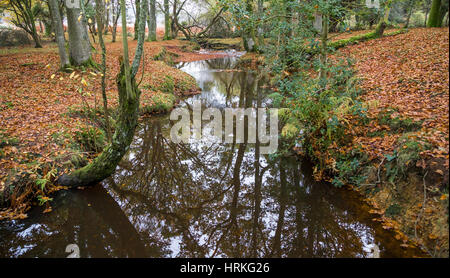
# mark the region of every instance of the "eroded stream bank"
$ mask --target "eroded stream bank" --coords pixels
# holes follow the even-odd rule
[[[118,167],[115,174],[100,185],[90,189],[59,192],[52,203],[53,211],[43,215],[40,208],[33,208],[28,219],[0,222],[0,257],[66,257],[65,249],[68,244],[78,244],[81,257],[334,257],[367,257],[373,244],[379,247],[381,257],[403,257],[424,256],[417,249],[404,249],[391,232],[384,230],[379,223],[373,221],[368,208],[355,192],[334,188],[330,184],[314,181],[310,165],[295,158],[260,154],[256,144],[222,144],[193,139],[187,144],[174,144],[169,140],[170,122],[168,115],[148,119],[140,124],[130,150]],[[201,100],[203,108],[250,107],[271,106],[263,79],[258,79],[255,72],[238,70],[236,56],[217,59],[187,63],[179,67],[194,77],[203,93],[182,101],[181,106],[190,107],[197,100]]]

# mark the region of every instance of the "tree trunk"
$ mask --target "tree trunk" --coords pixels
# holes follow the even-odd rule
[[[117,11],[113,3],[112,1],[111,6],[111,11],[113,20],[112,37],[112,42],[116,42],[117,27],[118,23],[119,15],[121,11],[121,9],[119,3],[117,5]]]
[[[409,2],[408,9],[409,9],[405,25],[405,28],[408,28],[409,26],[410,20],[413,10],[415,0],[410,0]]]
[[[67,16],[69,39],[69,50],[71,63],[77,66],[91,63],[91,47],[88,35],[86,21],[82,15],[80,21],[78,19],[80,16],[80,9],[66,8],[67,12]]]
[[[106,9],[106,18],[104,26],[104,34],[107,35],[108,33],[109,26],[110,20],[110,9],[107,8],[107,6],[105,7]],[[103,5],[105,5],[104,2]]]
[[[56,41],[58,46],[61,65],[61,69],[63,69],[70,65],[69,59],[67,54],[66,52],[65,43],[64,30],[61,21],[61,17],[58,6],[57,0],[49,0],[48,5],[49,3],[50,13],[52,17],[52,23],[55,34]]]
[[[254,28],[250,27],[244,27],[243,30],[244,28],[243,40],[244,48],[246,51],[253,52],[257,49],[257,45],[256,36]],[[253,0],[246,0],[246,9],[249,14],[253,14],[253,10],[252,3],[253,5]]]
[[[139,24],[140,16],[139,18],[140,12],[140,1],[142,0],[137,0],[135,1],[136,9],[136,15],[134,29],[134,40],[137,40],[138,38],[139,28]]]
[[[42,48],[42,47],[39,36],[35,27],[34,21],[32,24],[32,34],[31,34],[33,39],[35,43],[35,48]]]
[[[127,35],[127,29],[122,27],[123,37],[123,43],[124,55],[120,62],[120,71],[116,79],[119,96],[119,114],[116,129],[112,141],[98,157],[90,164],[68,175],[65,174],[58,178],[58,183],[63,186],[71,187],[75,187],[95,184],[103,180],[113,174],[117,165],[128,150],[133,138],[138,119],[139,103],[140,93],[135,80],[135,76],[137,71],[133,72],[140,63],[141,59],[145,33],[145,29],[141,27],[138,37],[138,42],[132,68],[130,69],[129,63]],[[126,15],[125,0],[121,0],[122,10],[122,26],[126,26],[125,13]],[[143,8],[139,16],[143,21],[145,25],[145,17],[146,9]],[[143,0],[143,5],[147,5],[147,0]]]
[[[175,39],[176,39],[178,34],[177,24],[176,24],[178,19],[177,16],[177,0],[174,0],[173,3],[172,13],[171,28],[171,37]]]
[[[262,23],[260,23],[259,22],[257,31],[258,37],[258,45],[260,51],[263,46],[264,46],[264,40],[263,27],[264,27]],[[262,22],[264,10],[263,12],[263,8],[264,1],[262,0],[258,0],[258,17],[261,22]]]
[[[106,130],[108,141],[110,143],[112,139],[110,123],[108,108],[106,92],[106,49],[103,38],[103,34],[105,15],[105,6],[102,0],[95,0],[96,6],[96,14],[98,27],[98,31],[99,41],[102,51],[102,64],[101,68],[102,72],[102,76],[101,83],[102,89],[103,107],[106,126]]]
[[[29,16],[31,31],[31,35],[35,43],[35,48],[42,48],[41,41],[40,43],[40,38],[37,31],[35,23],[35,19],[34,16],[30,10],[29,12]]]
[[[384,15],[381,19],[376,28],[375,31],[377,37],[382,37],[387,26],[391,5],[392,0],[388,0],[385,5],[384,10]]]
[[[427,24],[427,27],[440,27],[442,20],[440,23],[440,16],[441,0],[433,0],[432,3],[431,7]]]
[[[157,24],[156,19],[156,0],[150,0],[149,3],[149,14],[147,18],[148,20],[148,36],[147,41],[155,41],[157,40],[156,33]]]
[[[113,25],[112,34],[112,42],[116,42],[117,26],[117,24],[115,24]]]
[[[133,96],[128,97],[126,82],[124,61],[121,61],[121,70],[116,79],[119,96],[119,115],[116,129],[112,141],[98,157],[90,164],[68,175],[65,174],[58,178],[58,183],[63,186],[74,187],[90,185],[100,182],[114,173],[117,165],[128,150],[134,136],[135,128],[137,124],[139,104],[139,92],[134,77],[131,81],[132,86],[131,90],[134,92]]]
[[[169,2],[168,0],[164,0],[164,5],[165,23],[165,29],[164,40],[170,40],[170,21],[169,12],[170,14],[169,7]]]
[[[323,19],[322,25],[321,46],[321,55],[320,57],[321,67],[319,75],[319,79],[326,78],[327,66],[327,56],[328,36],[328,31],[329,25],[328,27],[329,20],[329,16],[324,14]]]

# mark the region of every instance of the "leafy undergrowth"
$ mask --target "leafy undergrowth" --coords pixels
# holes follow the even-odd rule
[[[353,127],[346,132],[354,139],[347,147],[335,146],[334,153],[341,154],[328,162],[338,175],[333,182],[337,184],[352,184],[367,197],[367,201],[377,209],[373,212],[380,215],[386,229],[394,229],[397,233],[396,237],[406,242],[410,239],[423,248],[432,256],[448,256],[448,182],[449,160],[449,33],[448,28],[420,29],[411,29],[408,33],[369,41],[343,48],[341,52],[354,58],[356,62],[354,66],[362,80],[361,87],[365,93],[360,98],[365,104],[367,118],[363,122],[356,117],[348,119]]]
[[[330,32],[329,37],[332,42],[335,42],[341,40],[349,39],[356,36],[361,36],[365,35],[374,31],[375,30],[359,30],[357,31],[350,31],[342,33],[331,33]],[[393,33],[398,31],[402,29],[394,28],[389,28],[391,29],[386,29],[385,32],[387,34]]]
[[[96,69],[86,68],[77,68],[68,73],[59,71],[59,59],[56,48],[47,45],[42,51],[22,49],[18,52],[11,49],[5,49],[0,56],[0,146],[0,204],[10,203],[11,208],[0,213],[0,217],[19,218],[27,217],[25,213],[30,201],[43,204],[49,200],[48,194],[61,188],[52,184],[55,179],[55,169],[67,171],[84,165],[98,155],[105,143],[102,119],[101,76]],[[205,54],[190,52],[195,47],[184,41],[173,40],[169,41],[146,42],[144,46],[145,54],[144,61],[136,77],[142,91],[141,99],[143,111],[153,112],[152,107],[160,105],[159,100],[166,94],[181,96],[196,93],[198,89],[192,77],[164,62],[166,58],[155,60],[162,53],[170,58],[171,62],[190,61],[214,58],[222,55],[213,53]],[[119,57],[122,53],[122,46],[119,39],[117,43],[107,43],[107,94],[112,116],[118,103],[117,89],[115,79],[119,69]],[[130,57],[133,57],[137,41],[129,41]],[[101,62],[101,53],[93,52],[94,61]],[[170,110],[174,103],[164,104],[165,111]]]

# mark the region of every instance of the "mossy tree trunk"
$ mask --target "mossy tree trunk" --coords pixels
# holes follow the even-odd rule
[[[58,183],[63,186],[74,187],[90,185],[100,182],[114,173],[117,165],[128,150],[134,136],[135,129],[138,121],[138,117],[140,93],[135,80],[136,73],[142,57],[145,32],[145,28],[140,28],[145,24],[146,10],[147,0],[142,0],[142,7],[139,16],[141,20],[139,29],[138,42],[132,68],[129,64],[127,34],[126,28],[122,28],[123,35],[124,57],[120,61],[120,65],[121,69],[116,79],[119,97],[119,114],[116,129],[112,141],[104,150],[93,162],[86,166],[69,174],[65,174],[58,178]],[[125,1],[121,0],[122,10],[122,25],[126,27],[125,8]]]
[[[382,37],[386,28],[388,24],[388,20],[390,12],[392,0],[387,0],[385,4],[384,11],[384,15],[380,20],[375,30],[376,37]]]
[[[148,31],[148,36],[147,40],[150,41],[155,41],[157,40],[156,31],[157,26],[156,17],[156,0],[151,0],[149,1],[149,5],[148,26],[149,30]]]
[[[171,39],[170,34],[171,30],[170,29],[170,15],[169,6],[169,2],[168,0],[164,0],[164,6],[165,24],[165,29],[164,40],[169,40]]]
[[[139,18],[140,12],[140,0],[136,0],[135,2],[136,8],[136,15],[134,27],[134,40],[137,40],[138,38],[139,28],[139,24],[140,16]]]
[[[134,136],[135,128],[137,124],[139,104],[139,97],[140,93],[138,89],[134,78],[132,78],[131,83],[133,94],[128,96],[126,82],[124,61],[121,61],[121,70],[116,79],[119,97],[119,115],[116,129],[112,141],[98,157],[90,164],[80,169],[75,171],[68,175],[64,174],[58,179],[58,183],[63,186],[74,187],[90,185],[100,182],[114,173],[117,165],[128,150]]]
[[[105,27],[104,21],[108,22],[108,20],[105,16],[105,6],[102,0],[95,0],[96,6],[96,13],[98,29],[98,33],[100,46],[102,50],[102,63],[101,68],[102,74],[101,83],[102,89],[103,107],[106,126],[106,130],[108,142],[111,142],[112,138],[108,108],[107,98],[106,91],[106,49],[105,44],[103,38],[104,27]],[[107,30],[107,24],[106,27]]]
[[[440,27],[442,26],[441,11],[441,0],[433,0],[433,1],[431,4],[430,14],[428,17],[427,27]]]

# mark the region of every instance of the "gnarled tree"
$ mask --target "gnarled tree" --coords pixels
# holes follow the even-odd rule
[[[6,0],[0,2],[0,8],[3,8],[8,11],[12,13],[11,22],[16,26],[22,29],[26,32],[31,35],[34,41],[36,48],[42,48],[39,35],[38,35],[35,23],[35,15],[32,8],[33,0]]]
[[[86,166],[69,174],[65,174],[58,178],[58,183],[64,186],[73,187],[91,185],[99,182],[110,176],[114,171],[117,165],[127,151],[132,141],[137,123],[139,106],[140,92],[137,86],[135,79],[141,60],[143,52],[143,47],[145,36],[145,24],[147,0],[141,0],[140,22],[137,46],[133,62],[130,69],[128,53],[127,29],[122,27],[124,52],[123,59],[120,59],[120,71],[116,79],[119,97],[119,115],[117,121],[117,126],[112,140],[104,150],[93,162]],[[121,0],[122,11],[122,25],[126,27],[126,12],[125,1]]]

